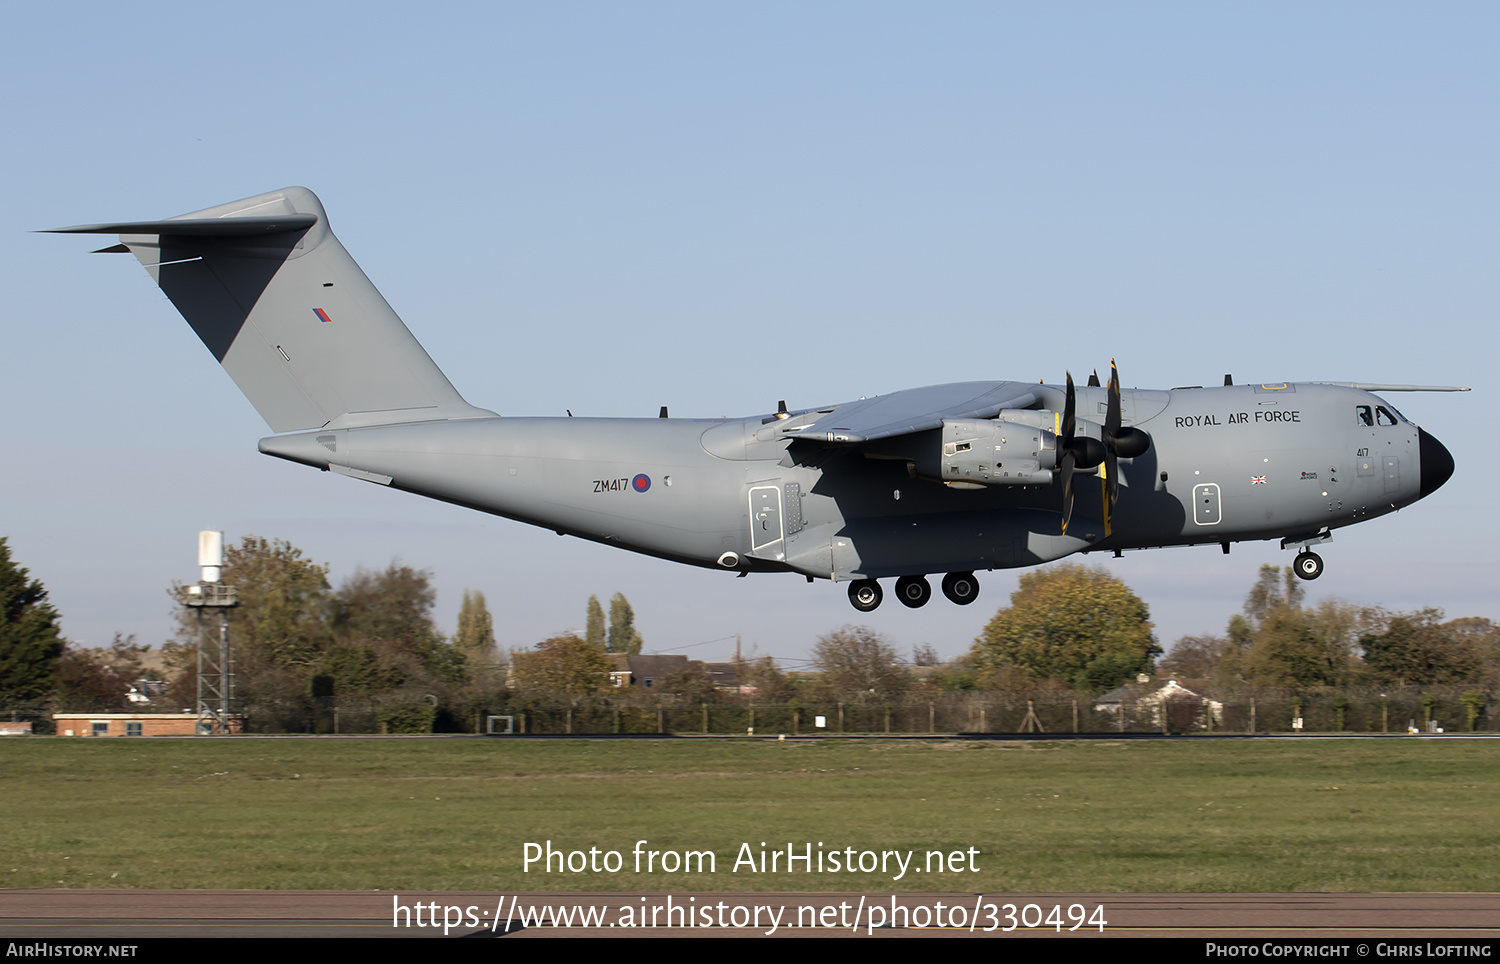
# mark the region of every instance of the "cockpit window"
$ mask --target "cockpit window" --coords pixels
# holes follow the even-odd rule
[[[1358,425],[1364,427],[1390,427],[1395,426],[1404,420],[1394,408],[1387,405],[1372,406],[1368,405],[1356,405],[1356,420]]]

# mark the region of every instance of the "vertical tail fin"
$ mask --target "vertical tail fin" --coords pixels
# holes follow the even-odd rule
[[[322,202],[307,188],[290,187],[161,221],[87,225],[58,229],[62,233],[118,233],[122,246],[136,256],[275,432],[320,428],[334,421],[342,426],[487,416],[494,414],[467,404],[329,229]]]

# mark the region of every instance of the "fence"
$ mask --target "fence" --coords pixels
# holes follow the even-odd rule
[[[441,707],[423,715],[400,703],[311,706],[269,705],[246,707],[251,732],[481,732],[489,715],[513,715],[517,734],[538,735],[664,734],[703,735],[973,734],[1240,733],[1375,733],[1496,731],[1490,695],[1471,691],[1410,689],[1387,691],[1256,692],[1235,694],[1217,699],[1144,697],[1104,703],[1083,693],[955,693],[928,700],[902,701],[760,703],[742,699],[698,703],[672,698],[600,698],[550,702],[512,698],[472,701],[464,707]]]

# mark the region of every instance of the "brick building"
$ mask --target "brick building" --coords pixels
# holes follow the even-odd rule
[[[57,736],[109,736],[113,737],[136,736],[193,735],[196,731],[197,715],[188,713],[54,713]]]

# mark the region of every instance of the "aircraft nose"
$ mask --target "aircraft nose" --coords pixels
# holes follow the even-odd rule
[[[1452,456],[1445,446],[1424,430],[1419,428],[1420,488],[1420,497],[1425,497],[1443,485],[1452,476],[1455,466]]]

